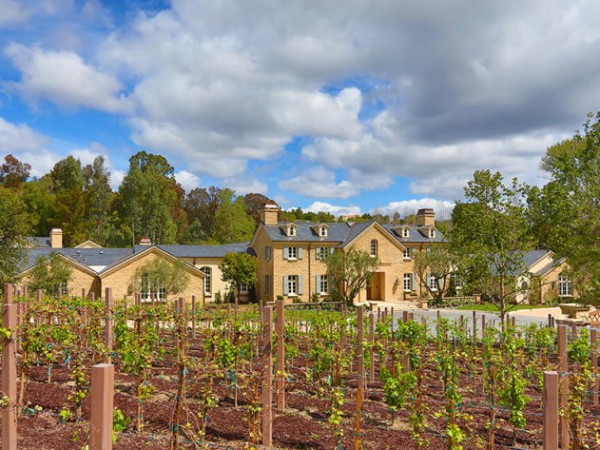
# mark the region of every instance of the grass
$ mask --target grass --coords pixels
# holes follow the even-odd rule
[[[499,311],[496,305],[487,303],[485,304],[468,304],[459,306],[454,309],[461,310],[471,310],[491,312],[497,312]],[[529,310],[534,309],[538,309],[552,307],[552,305],[548,305],[544,304],[540,305],[529,305],[526,304],[522,305],[511,306],[510,311]]]

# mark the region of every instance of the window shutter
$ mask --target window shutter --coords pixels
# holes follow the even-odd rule
[[[288,295],[289,291],[288,280],[288,276],[283,276],[283,293],[284,295]]]
[[[320,288],[321,288],[320,284],[321,280],[321,275],[316,275],[315,280],[316,278],[316,287],[315,291],[318,293],[320,293]]]
[[[289,259],[289,247],[284,247],[283,250],[283,259],[285,260]]]
[[[316,247],[316,253],[315,258],[318,260],[322,258],[320,258],[321,254],[320,256],[321,251],[321,247]]]
[[[304,276],[300,275],[298,277],[298,295],[302,295],[303,293],[303,277]]]
[[[298,247],[297,249],[298,259],[303,259],[303,249],[302,247]]]
[[[271,260],[272,258],[272,247],[270,246],[268,246],[268,259]]]
[[[413,272],[412,275],[412,290],[415,291],[417,290],[417,284],[416,273]]]
[[[331,255],[333,254],[335,249],[333,248],[335,247],[330,247],[329,250],[330,255]]]

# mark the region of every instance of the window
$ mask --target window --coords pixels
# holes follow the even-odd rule
[[[323,226],[321,226],[319,230],[319,233],[320,237],[327,237],[327,227]]]
[[[297,259],[298,254],[297,249],[297,247],[288,247],[288,252],[287,259]]]
[[[287,277],[287,294],[290,295],[296,295],[297,293],[297,285],[298,277],[295,275],[291,275]]]
[[[264,256],[266,260],[271,260],[272,256],[272,247],[270,246],[265,246],[264,249]]]
[[[451,280],[454,285],[454,288],[458,290],[458,289],[462,289],[462,282],[460,278],[457,273],[452,273],[451,276]]]
[[[332,254],[334,250],[333,247],[317,247],[316,250],[316,258],[317,260],[326,258],[328,255]]]
[[[410,232],[408,227],[404,227],[406,228],[403,228],[402,233],[402,237],[407,238],[410,236]]]
[[[271,276],[268,274],[264,276],[264,290],[265,294],[270,294],[271,292]]]
[[[204,292],[206,295],[210,295],[212,291],[211,280],[211,268],[207,267],[203,267],[199,269],[204,273]]]
[[[328,275],[317,275],[316,279],[317,283],[316,282],[317,292],[320,294],[327,294],[329,293],[328,282]]]
[[[288,236],[295,236],[296,234],[296,226],[294,225],[290,225],[288,231]]]
[[[403,277],[403,287],[404,291],[409,291],[411,290],[411,286],[412,274],[408,273],[405,273]]]
[[[434,237],[435,239],[435,231],[432,227],[429,231],[429,238],[433,239]]]
[[[377,256],[378,244],[377,240],[371,240],[370,247],[370,255],[374,257],[376,257]]]
[[[572,296],[572,286],[571,281],[568,275],[561,273],[560,275],[559,273],[558,284],[558,295],[562,297],[563,296]]]
[[[162,301],[166,300],[166,291],[164,287],[158,282],[151,279],[148,273],[144,273],[141,278],[141,300],[146,302],[157,301]]]
[[[248,291],[248,285],[243,283],[240,283],[239,292],[242,293],[247,293]]]
[[[58,295],[63,296],[68,294],[68,282],[67,280],[63,280],[58,282],[55,286],[56,286],[56,290],[55,294]]]
[[[403,258],[406,259],[410,259],[411,257],[411,251],[408,247],[404,249],[403,254]]]
[[[430,290],[437,290],[437,281],[436,277],[432,274],[431,273],[427,273],[426,280],[427,285]]]

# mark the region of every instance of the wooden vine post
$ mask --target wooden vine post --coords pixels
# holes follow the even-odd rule
[[[364,354],[363,344],[364,338],[364,309],[362,305],[357,307],[357,345],[358,367],[357,392],[356,399],[355,439],[355,450],[359,450],[361,446],[361,416],[362,404],[364,396],[363,392],[365,381]]]
[[[4,284],[3,327],[11,331],[11,336],[4,339],[2,350],[2,393],[9,398],[9,403],[2,413],[2,449],[9,450],[17,450],[17,378],[16,355],[16,338],[18,307],[13,302],[13,284]]]
[[[568,418],[568,395],[569,391],[568,368],[567,337],[566,325],[559,325],[558,328],[559,365],[560,382],[559,383],[559,402],[562,413],[560,416],[560,428],[561,444],[563,449],[568,449],[570,442]]]
[[[112,359],[111,357],[113,349],[113,336],[112,313],[113,309],[112,296],[112,288],[105,288],[105,343],[107,351],[106,362],[108,364],[110,364]]]
[[[285,370],[285,346],[284,335],[285,327],[284,304],[284,300],[280,298],[277,302],[277,322],[276,324],[277,340],[277,408],[282,411],[285,409],[285,383],[286,379]]]
[[[559,419],[558,396],[558,373],[555,371],[545,371],[544,374],[543,412],[544,410],[543,423],[543,450],[553,450],[558,449],[558,425]]]
[[[90,450],[111,450],[113,446],[113,415],[114,393],[114,366],[111,364],[98,364],[92,366],[91,383],[91,405],[90,428]]]
[[[592,355],[592,374],[593,378],[592,387],[592,398],[594,406],[598,406],[599,402],[598,393],[598,344],[597,346],[598,331],[596,328],[592,328],[591,331]]]
[[[272,365],[273,361],[272,352],[272,308],[266,305],[262,310],[262,347],[263,369],[263,380],[261,393],[262,413],[262,444],[268,448],[272,448]]]
[[[196,339],[196,319],[197,315],[196,308],[196,296],[192,294],[192,312],[191,310],[192,320],[191,322],[192,326],[192,339]]]
[[[375,383],[375,351],[374,328],[374,314],[370,313],[369,316],[369,350],[370,362],[369,383]]]
[[[175,408],[173,413],[172,430],[170,444],[170,450],[174,450],[178,448],[178,438],[181,421],[181,413],[183,405],[184,387],[184,383],[186,372],[186,355],[187,333],[187,322],[185,302],[184,298],[179,297],[177,304],[174,318],[176,327],[177,341],[178,377],[177,390]]]

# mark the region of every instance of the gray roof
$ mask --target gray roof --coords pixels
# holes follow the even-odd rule
[[[367,222],[347,223],[327,223],[328,229],[328,237],[320,237],[314,228],[321,224],[317,222],[306,222],[300,221],[295,223],[297,232],[295,236],[287,236],[284,231],[287,223],[283,222],[276,225],[265,225],[264,227],[268,235],[273,242],[332,242],[341,243],[342,247],[347,245],[351,242],[366,229],[376,222],[372,220]],[[398,241],[404,244],[417,243],[444,242],[444,237],[440,232],[436,230],[436,236],[432,239],[427,236],[426,231],[429,228],[423,228],[416,225],[405,225],[410,229],[409,238],[403,238],[400,233],[393,230],[402,226],[390,224],[382,224],[383,227]]]
[[[219,245],[160,245],[159,248],[176,257],[181,258],[195,258],[210,257],[215,258],[224,257],[226,253],[232,252],[237,253],[250,253],[249,244],[247,243],[238,243]]]
[[[527,268],[528,268],[533,264],[550,252],[547,250],[531,250],[533,251],[528,251],[525,255],[523,261]]]
[[[50,238],[48,237],[26,237],[26,239],[31,246],[36,248],[45,247],[50,247],[51,243],[50,242]]]

